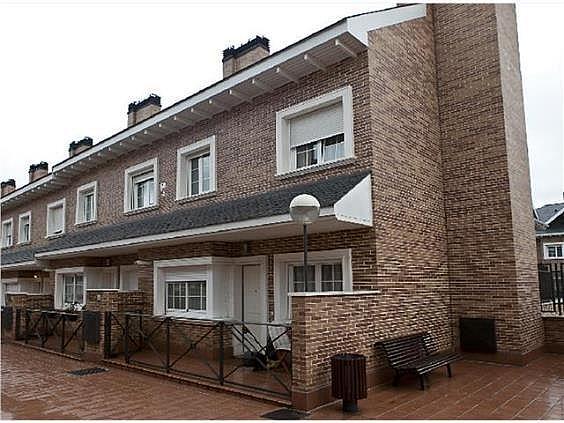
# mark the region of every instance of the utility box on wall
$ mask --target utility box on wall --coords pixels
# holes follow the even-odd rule
[[[461,351],[465,352],[480,353],[493,353],[497,352],[497,347],[495,329],[495,319],[479,318],[459,318],[460,338],[460,343]]]

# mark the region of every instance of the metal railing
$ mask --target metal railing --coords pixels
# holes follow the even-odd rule
[[[291,397],[291,326],[281,324],[230,320],[218,320],[164,316],[155,316],[139,313],[124,313],[106,312],[104,322],[104,352],[106,358],[123,361],[128,364],[176,375],[200,379],[221,385],[230,385],[244,389],[263,392],[283,397]]]
[[[540,293],[541,311],[545,313],[554,313],[560,315],[564,315],[564,263],[544,263],[538,265],[539,273],[539,283]]]
[[[29,309],[19,310],[18,308],[16,320],[16,338],[24,341],[25,343],[69,354],[77,355],[81,355],[84,351],[83,323],[82,314],[51,310],[33,310]],[[23,315],[23,331],[21,327],[22,313]]]

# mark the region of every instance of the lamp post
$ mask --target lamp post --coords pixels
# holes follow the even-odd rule
[[[319,216],[320,208],[320,203],[314,196],[306,194],[302,194],[293,198],[290,204],[290,215],[293,221],[303,226],[304,260],[303,258],[304,266],[304,291],[307,291],[308,285],[308,275],[307,252],[307,226],[316,221]]]

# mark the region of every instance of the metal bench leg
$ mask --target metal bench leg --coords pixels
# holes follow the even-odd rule
[[[424,375],[419,375],[420,384],[420,388],[421,390],[425,390],[425,382]]]
[[[397,371],[396,369],[395,374],[393,381],[393,386],[398,386],[400,377],[400,374],[398,370]]]
[[[452,373],[450,364],[448,364],[446,365],[447,369],[447,373],[449,378],[453,377],[452,376]]]

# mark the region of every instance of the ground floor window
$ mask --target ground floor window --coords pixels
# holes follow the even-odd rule
[[[175,281],[166,283],[166,312],[206,311],[207,293],[206,281]]]
[[[553,244],[545,244],[545,258],[548,259],[560,259],[564,258],[564,243],[555,243]]]
[[[84,304],[84,279],[83,274],[65,274],[63,277],[63,302],[66,304]]]
[[[305,284],[304,265],[289,265],[289,269],[288,274],[290,278],[288,286],[290,292],[318,292],[343,291],[343,280],[342,263],[337,262],[331,263],[319,263],[308,265],[308,276],[307,287]]]

